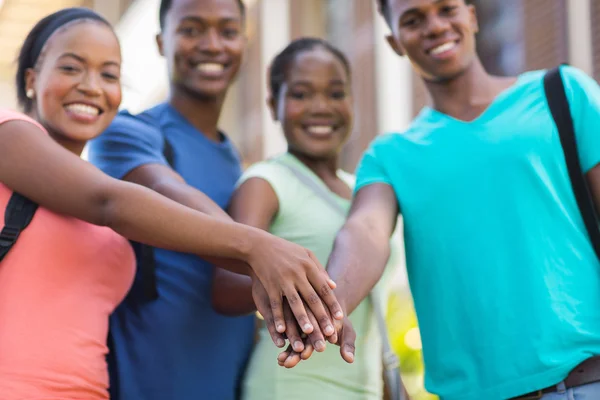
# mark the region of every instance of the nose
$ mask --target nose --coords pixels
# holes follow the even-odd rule
[[[215,28],[210,28],[212,29],[208,29],[202,39],[198,42],[199,50],[207,52],[216,53],[220,53],[223,49],[223,44],[221,38],[219,34]]]
[[[448,20],[437,15],[430,15],[427,20],[425,31],[425,36],[431,38],[437,37],[442,35],[449,29],[450,25]]]
[[[100,77],[95,74],[91,72],[87,72],[83,77],[82,81],[78,84],[78,89],[86,95],[93,97],[100,96],[102,93],[102,89],[100,83]]]
[[[331,113],[331,109],[327,96],[324,94],[319,94],[315,96],[311,105],[311,111],[316,114],[329,114]]]

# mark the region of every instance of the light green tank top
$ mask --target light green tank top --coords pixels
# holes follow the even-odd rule
[[[260,328],[257,342],[250,361],[244,381],[242,399],[247,400],[321,400],[381,400],[382,394],[381,339],[368,297],[356,309],[350,317],[357,334],[355,361],[352,365],[344,362],[339,353],[339,347],[328,343],[326,352],[316,353],[307,361],[303,361],[292,370],[278,366],[276,359],[281,350],[275,347],[265,326]],[[335,238],[346,219],[295,177],[283,163],[292,165],[326,188],[325,184],[309,169],[291,154],[285,154],[276,158],[253,165],[243,175],[238,184],[255,177],[264,179],[270,184],[278,198],[279,209],[270,227],[270,233],[300,245],[312,251],[325,267]],[[376,288],[382,298],[386,298],[386,278],[391,273],[388,267],[383,278]],[[339,169],[338,177],[354,188],[354,176]],[[348,211],[351,202],[329,192]],[[394,264],[392,255],[389,265]]]

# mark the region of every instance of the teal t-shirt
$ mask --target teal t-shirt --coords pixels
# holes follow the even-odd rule
[[[483,114],[471,122],[463,122],[429,108],[423,110],[406,132],[385,135],[375,139],[358,166],[356,190],[374,183],[390,184],[394,189],[404,221],[407,268],[420,326],[426,370],[425,386],[444,400],[501,400],[557,384],[579,363],[590,356],[600,354],[600,266],[588,238],[571,187],[559,137],[547,105],[543,87],[544,70],[522,74],[515,84],[500,94]],[[572,67],[561,67],[573,118],[582,166],[586,172],[600,162],[600,89],[594,80]]]

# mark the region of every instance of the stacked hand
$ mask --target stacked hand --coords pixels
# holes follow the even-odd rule
[[[253,282],[253,297],[258,310],[264,317],[274,342],[280,347],[284,345],[282,333],[286,332],[289,322],[297,323],[303,333],[308,334],[319,328],[329,336],[335,332],[334,321],[343,319],[344,313],[333,291],[335,285],[314,255],[302,247],[271,235],[258,229],[252,239],[252,246],[246,261],[252,269],[251,275]],[[284,316],[284,304],[289,308],[293,316]]]
[[[287,368],[294,368],[300,361],[309,359],[314,351],[321,352],[326,349],[326,341],[339,346],[342,358],[349,363],[354,362],[355,343],[356,335],[351,323],[347,317],[340,319],[331,318],[327,311],[320,319],[310,310],[314,309],[306,301],[300,300],[303,308],[307,311],[306,316],[309,324],[304,320],[299,323],[293,311],[292,304],[288,301],[283,301],[283,312],[285,324],[285,332],[279,332],[276,327],[271,309],[268,305],[269,298],[265,289],[257,279],[253,279],[253,295],[258,311],[263,315],[269,332],[274,343],[280,348],[284,347],[287,339],[289,343],[288,347],[278,357],[278,364]]]

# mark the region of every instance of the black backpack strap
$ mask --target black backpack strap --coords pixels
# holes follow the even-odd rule
[[[0,261],[3,259],[15,243],[21,233],[30,223],[38,207],[37,204],[25,197],[13,191],[5,210],[5,221],[4,226],[0,232]]]
[[[570,111],[569,105],[559,67],[557,67],[547,72],[544,78],[544,87],[547,99],[548,105],[558,130],[573,191],[588,234],[596,255],[600,260],[600,230],[598,226],[598,219],[592,196],[581,166],[578,154],[573,120]]]

